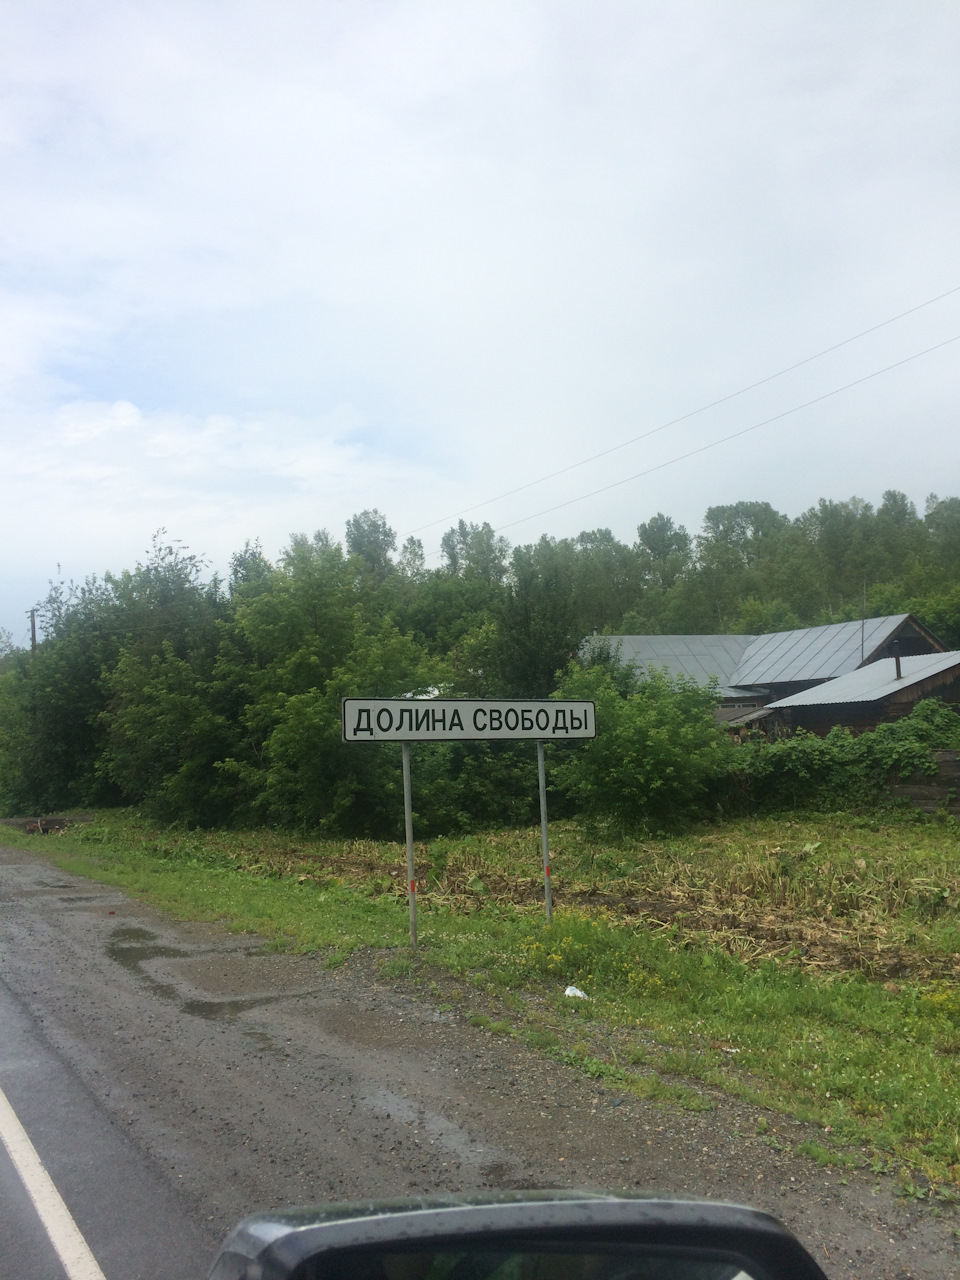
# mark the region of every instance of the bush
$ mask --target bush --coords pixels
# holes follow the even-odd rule
[[[960,714],[934,698],[919,702],[910,716],[857,735],[837,725],[824,738],[799,730],[794,737],[773,743],[748,743],[738,748],[729,793],[739,793],[748,808],[767,811],[801,807],[852,807],[875,804],[887,797],[890,775],[906,776],[914,772],[935,773],[932,750],[960,748]]]
[[[553,774],[556,784],[586,819],[611,824],[621,832],[675,826],[703,813],[712,787],[729,772],[734,750],[725,733],[715,723],[716,690],[684,677],[674,678],[659,670],[649,670],[642,676],[628,668],[616,671],[604,663],[584,668],[571,664],[558,692],[559,697],[595,700],[598,737],[557,751]]]

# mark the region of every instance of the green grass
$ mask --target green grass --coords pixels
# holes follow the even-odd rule
[[[468,1021],[473,1025],[487,1030],[496,1035],[513,1035],[513,1028],[507,1020],[494,1020],[487,1015],[474,1013],[468,1016]]]
[[[603,846],[569,823],[555,832],[554,859],[560,905],[549,927],[537,902],[537,832],[502,832],[437,842],[420,856],[443,869],[420,899],[420,950],[416,958],[404,951],[408,928],[401,847],[371,842],[308,842],[275,832],[198,834],[152,829],[130,814],[105,814],[63,835],[2,837],[53,857],[62,867],[118,886],[183,918],[223,921],[230,929],[257,932],[274,946],[323,951],[337,964],[358,947],[378,948],[386,975],[416,982],[433,976],[496,999],[505,1017],[476,1012],[472,1020],[498,1034],[512,1034],[588,1074],[657,1101],[692,1108],[709,1107],[718,1090],[818,1125],[822,1135],[802,1148],[818,1164],[868,1162],[878,1171],[900,1170],[904,1187],[960,1185],[960,983],[955,952],[960,934],[960,841],[956,824],[834,815],[734,823],[702,829],[685,838]],[[588,1002],[562,996],[570,982],[590,994]]]

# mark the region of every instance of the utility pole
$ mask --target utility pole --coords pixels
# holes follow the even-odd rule
[[[36,616],[36,609],[32,608],[29,612],[30,614],[31,636],[31,652],[35,654],[37,647]]]

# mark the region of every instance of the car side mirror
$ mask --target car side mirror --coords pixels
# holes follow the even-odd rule
[[[739,1206],[698,1201],[598,1195],[579,1192],[528,1192],[484,1197],[447,1197],[320,1207],[261,1214],[245,1219],[227,1238],[214,1263],[208,1280],[826,1280],[823,1271],[784,1225],[765,1213]]]

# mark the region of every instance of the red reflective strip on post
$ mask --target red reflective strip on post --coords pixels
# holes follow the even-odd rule
[[[413,894],[416,892],[415,881],[411,880],[409,883],[410,893]]]
[[[545,875],[550,878],[551,873],[551,869],[548,863],[545,867]]]

